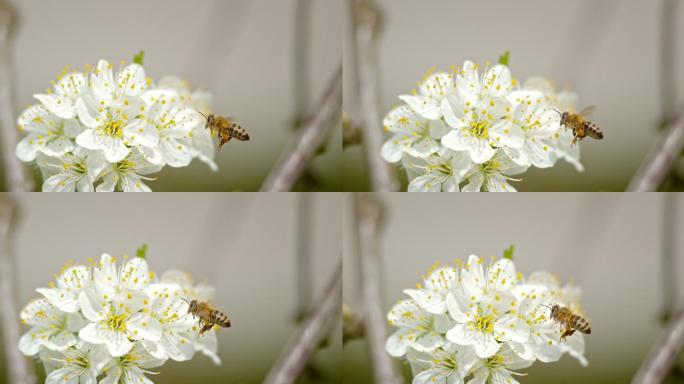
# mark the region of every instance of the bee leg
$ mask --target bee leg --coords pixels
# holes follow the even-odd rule
[[[202,328],[199,332],[199,336],[202,336],[206,331],[210,330],[213,326],[214,325],[210,322],[205,322]]]
[[[573,335],[575,331],[573,328],[569,327],[566,326],[566,327],[562,335],[561,336],[561,340],[563,340],[567,337]]]

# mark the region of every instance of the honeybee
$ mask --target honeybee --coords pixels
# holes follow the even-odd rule
[[[218,325],[222,327],[230,327],[231,325],[227,315],[210,305],[209,303],[196,300],[188,300],[182,297],[182,300],[188,303],[188,313],[199,319],[199,324],[201,328],[199,331],[199,337],[205,332],[211,329],[214,325]]]
[[[207,120],[205,127],[209,129],[215,135],[219,138],[219,151],[224,144],[234,138],[240,141],[247,141],[250,139],[249,135],[243,127],[229,118],[212,114],[206,115],[200,112]]]
[[[563,332],[561,335],[561,339],[565,339],[567,337],[572,335],[576,331],[586,334],[591,334],[591,330],[589,322],[586,318],[573,312],[571,309],[556,304],[550,307],[551,311],[550,318],[564,326]]]
[[[587,120],[586,117],[592,113],[596,107],[590,106],[577,113],[555,111],[561,115],[561,125],[567,129],[570,128],[573,132],[573,136],[572,145],[575,145],[578,140],[582,141],[587,136],[599,140],[603,138],[603,134],[599,127],[594,123]]]

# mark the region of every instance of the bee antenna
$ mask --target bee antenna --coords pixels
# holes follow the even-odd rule
[[[558,110],[554,108],[552,109],[560,115],[562,115],[562,112],[558,111]]]
[[[545,307],[551,309],[551,307],[545,304],[540,304],[540,305]]]
[[[197,110],[196,111],[208,120],[208,116],[201,112],[202,111]]]
[[[185,301],[189,306],[190,302],[187,298],[181,297],[179,298],[184,301]]]

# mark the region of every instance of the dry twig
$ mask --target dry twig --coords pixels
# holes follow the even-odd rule
[[[26,359],[19,351],[18,346],[20,326],[18,320],[19,316],[15,299],[15,294],[13,238],[13,231],[16,218],[16,207],[9,197],[6,195],[0,198],[0,298],[3,304],[3,309],[0,313],[0,323],[2,327],[2,339],[4,343],[4,355],[7,360],[8,382],[15,384],[26,384],[35,383],[36,380]]]
[[[383,207],[373,194],[362,193],[357,195],[356,208],[358,223],[358,252],[360,259],[361,284],[364,307],[364,323],[374,371],[375,382],[390,384],[403,382],[395,363],[385,351],[385,343],[387,339],[386,321],[383,311],[380,278],[381,267],[378,234],[383,218]]]
[[[285,348],[269,373],[265,381],[266,384],[287,384],[295,382],[324,338],[329,335],[332,328],[339,317],[342,304],[342,264],[340,263],[326,290],[325,294],[297,331],[295,336],[289,345]]]
[[[680,314],[672,318],[667,328],[648,357],[643,363],[632,380],[632,384],[659,384],[663,382],[672,367],[675,363],[684,345],[684,314]]]
[[[656,191],[663,182],[670,171],[675,160],[679,157],[684,146],[684,115],[677,119],[664,131],[660,134],[655,145],[649,153],[639,169],[630,182],[627,191],[632,192],[641,192]]]
[[[261,188],[261,192],[290,191],[304,171],[308,163],[315,153],[322,145],[332,124],[331,123],[341,109],[342,91],[342,70],[341,65],[337,70],[332,82],[311,118],[302,125],[298,130],[292,145],[286,150],[279,161],[272,169]]]
[[[14,192],[28,191],[33,189],[33,183],[28,177],[25,169],[15,154],[14,146],[16,145],[18,137],[12,103],[12,75],[11,64],[9,56],[9,48],[10,29],[13,15],[10,9],[6,6],[4,2],[0,2],[0,134],[0,138],[3,167],[5,172],[6,186],[7,190]]]
[[[373,0],[355,0],[356,7],[353,14],[356,19],[355,28],[355,35],[359,96],[361,103],[361,128],[372,187],[374,191],[398,191],[399,185],[392,167],[381,157],[381,151],[383,136],[380,107],[379,83],[378,44],[377,40],[380,28],[381,14]]]

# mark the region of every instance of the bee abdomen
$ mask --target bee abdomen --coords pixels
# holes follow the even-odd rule
[[[211,315],[213,323],[217,324],[222,327],[230,327],[231,325],[230,320],[229,320],[227,315],[217,310],[213,310]]]
[[[595,139],[599,139],[599,140],[603,138],[603,134],[599,127],[595,124],[590,122],[585,121],[584,123],[584,127],[587,134],[589,136]]]
[[[591,330],[589,322],[585,319],[581,317],[576,317],[574,320],[574,327],[579,331],[586,334],[590,334]]]

